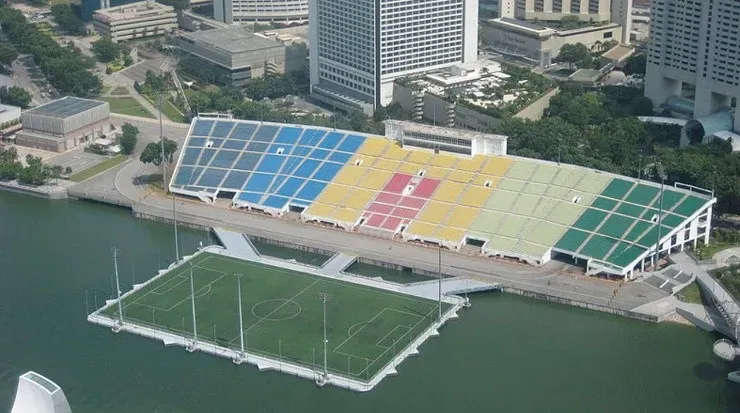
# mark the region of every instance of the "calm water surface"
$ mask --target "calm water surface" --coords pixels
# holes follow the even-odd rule
[[[658,325],[501,294],[473,295],[473,306],[443,328],[441,336],[424,344],[420,356],[402,363],[399,376],[388,378],[371,393],[359,394],[332,388],[317,388],[312,382],[276,373],[260,372],[253,366],[236,367],[229,361],[201,354],[190,354],[179,348],[165,348],[160,342],[125,334],[117,335],[85,321],[85,291],[90,308],[109,296],[112,271],[111,246],[119,247],[121,276],[126,290],[134,280],[141,282],[174,257],[170,227],[132,218],[129,211],[74,201],[49,201],[0,192],[0,412],[9,410],[18,375],[30,369],[48,376],[63,387],[75,413],[100,412],[224,412],[505,412],[727,412],[740,410],[740,386],[724,380],[731,366],[717,360],[710,351],[714,337],[689,327],[670,324]],[[210,242],[207,233],[187,230],[181,232],[182,249],[191,253],[200,242]]]

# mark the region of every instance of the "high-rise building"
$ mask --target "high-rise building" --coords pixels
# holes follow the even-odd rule
[[[308,0],[213,0],[214,16],[215,20],[230,24],[236,21],[253,22],[305,22],[308,17]]]
[[[309,28],[311,92],[316,98],[345,110],[360,109],[369,114],[380,105],[388,105],[392,100],[394,80],[400,77],[476,60],[478,37],[478,3],[474,0],[309,0]]]
[[[737,22],[740,11],[737,0],[651,0],[651,31],[647,66],[645,95],[657,106],[664,103],[673,96],[682,96],[682,90],[690,90],[689,84],[695,91],[693,116],[700,117],[730,108],[740,94],[740,30]],[[735,108],[734,129],[740,131],[740,112]]]
[[[598,23],[603,22],[610,22],[618,24],[622,27],[622,37],[618,40],[625,44],[629,43],[631,27],[631,0],[498,0],[498,17],[522,20],[553,21],[558,21],[567,16],[575,16],[581,21]]]
[[[611,0],[502,0],[502,3],[515,3],[516,7],[515,12],[516,18],[524,20],[559,20],[563,17],[571,15],[576,16],[581,20],[586,21],[610,21]]]

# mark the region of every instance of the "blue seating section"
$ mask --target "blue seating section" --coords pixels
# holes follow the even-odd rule
[[[260,207],[283,209],[290,205],[307,207],[312,203],[364,142],[365,137],[299,126],[279,126],[247,121],[204,119],[196,119],[177,168],[172,188],[214,194],[218,191],[235,192],[234,202]]]

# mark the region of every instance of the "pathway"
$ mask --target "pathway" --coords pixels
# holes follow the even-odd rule
[[[717,253],[711,258],[716,262],[718,267],[722,267],[731,265],[740,264],[740,247],[731,247],[733,248],[728,248]]]
[[[223,229],[224,228],[214,228],[214,232],[224,247],[228,250],[243,256],[248,260],[253,261],[260,261],[261,257],[250,241],[243,234]]]
[[[332,257],[326,262],[322,266],[319,270],[319,272],[329,275],[334,275],[338,274],[354,262],[357,257],[354,255],[347,254],[342,252],[339,252]]]
[[[684,271],[692,273],[696,276],[696,280],[702,288],[702,290],[711,297],[717,309],[733,331],[737,321],[740,321],[740,306],[737,302],[704,268],[699,265],[685,253],[680,253],[672,256],[673,261],[677,263]],[[732,336],[736,335],[733,332]]]

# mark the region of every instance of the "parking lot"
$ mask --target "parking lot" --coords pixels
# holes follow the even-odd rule
[[[105,161],[108,157],[101,155],[85,152],[80,148],[57,155],[49,160],[50,164],[62,166],[63,168],[70,167],[72,168],[73,173],[79,172]]]

